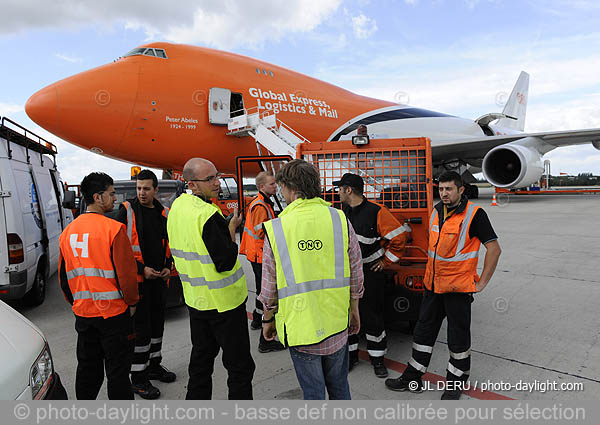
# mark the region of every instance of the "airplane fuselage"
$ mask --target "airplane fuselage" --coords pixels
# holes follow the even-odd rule
[[[211,159],[222,172],[234,171],[234,157],[238,155],[252,155],[258,152],[253,138],[227,136],[227,125],[210,123],[210,111],[225,107],[227,113],[241,107],[252,110],[277,112],[277,118],[311,141],[337,140],[351,137],[359,123],[366,123],[370,133],[389,138],[419,136],[429,137],[434,145],[437,139],[465,139],[483,136],[483,130],[471,120],[357,95],[338,87],[275,65],[238,55],[197,47],[164,43],[151,43],[144,47],[163,49],[167,58],[143,55],[126,56],[106,65],[67,78],[42,89],[31,97],[26,106],[28,115],[44,128],[68,142],[104,155],[151,167],[166,169],[180,169],[189,157],[199,156]],[[230,102],[238,101],[238,105],[223,105],[220,100],[211,98],[213,88],[227,89],[231,93]]]

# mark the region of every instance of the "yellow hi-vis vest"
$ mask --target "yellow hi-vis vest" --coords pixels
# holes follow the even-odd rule
[[[209,310],[216,309],[220,312],[231,310],[237,307],[244,302],[247,296],[247,289],[245,275],[238,259],[232,270],[224,272],[218,272],[202,239],[203,228],[208,219],[214,214],[222,214],[218,207],[190,194],[182,194],[173,202],[167,221],[167,227],[172,255],[181,280],[185,300],[187,305],[198,310]]]
[[[276,264],[278,301],[279,308],[276,317],[277,333],[283,341],[285,337],[289,346],[308,345],[318,343],[329,337],[346,329],[349,322],[350,286],[350,269],[348,253],[348,227],[346,218],[343,211],[329,207],[330,204],[319,198],[295,200],[282,211],[279,218],[263,223],[271,246]]]

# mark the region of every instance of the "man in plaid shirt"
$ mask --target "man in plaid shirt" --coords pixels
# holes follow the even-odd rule
[[[310,344],[290,344],[290,340],[302,340],[297,334],[305,335],[307,329],[301,329],[304,317],[310,322],[309,312],[293,323],[285,322],[285,335],[280,335],[281,341],[290,347],[290,353],[305,399],[325,399],[326,388],[330,399],[350,399],[348,380],[348,334],[357,334],[360,329],[360,320],[358,310],[358,303],[363,293],[363,276],[361,252],[355,232],[346,218],[318,197],[321,193],[318,171],[310,164],[301,160],[294,160],[278,171],[276,179],[288,204],[278,219],[268,222],[265,226],[267,236],[263,248],[263,272],[261,292],[259,298],[264,306],[263,333],[266,340],[273,340],[277,333],[274,320],[281,300],[281,292],[291,286],[301,287],[304,282],[290,283],[288,278],[285,286],[281,281],[279,291],[277,284],[277,274],[283,254],[279,248],[278,260],[271,246],[279,241],[273,232],[274,221],[283,219],[281,226],[285,227],[285,217],[288,216],[289,223],[294,214],[303,213],[301,222],[310,222],[316,213],[329,210],[326,215],[332,214],[330,220],[342,220],[342,226],[347,226],[348,250],[342,254],[348,257],[343,263],[349,265],[349,278],[334,279],[328,288],[341,289],[344,281],[349,287],[349,308],[342,318],[333,318],[339,322],[346,321],[343,329]],[[318,287],[319,296],[312,299],[324,304],[331,302],[334,306],[339,299],[333,298],[332,292],[322,291],[328,287]],[[326,261],[321,264],[311,263],[309,268],[320,271],[319,267],[323,268],[323,277],[328,273]],[[310,231],[315,233],[313,239],[324,238],[320,226],[313,226]],[[316,310],[323,311],[322,306],[306,305],[312,314]],[[306,264],[292,263],[292,269],[306,267]],[[295,296],[303,295],[302,289],[298,289],[299,294],[295,292]],[[279,270],[285,274],[289,274],[291,270]],[[288,226],[288,232],[294,233]],[[289,244],[296,246],[293,240]],[[303,257],[295,256],[297,260]]]

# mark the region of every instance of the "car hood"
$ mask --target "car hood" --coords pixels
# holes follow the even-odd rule
[[[0,370],[0,400],[14,400],[28,387],[31,367],[42,351],[45,344],[45,339],[42,332],[32,323],[5,303],[0,300],[0,362],[2,366]]]

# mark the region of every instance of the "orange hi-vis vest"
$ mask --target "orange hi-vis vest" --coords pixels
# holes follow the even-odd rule
[[[127,214],[127,234],[130,240],[135,260],[143,264],[143,258],[139,242],[139,236],[138,236],[133,208],[129,201],[125,201],[121,204],[126,208]],[[165,245],[165,254],[168,258],[171,255],[167,239],[163,239],[163,245]],[[163,207],[162,215],[167,219],[169,211],[168,207]],[[143,282],[144,279],[143,274],[137,273],[137,282]],[[173,267],[171,271],[171,276],[177,275],[177,273]]]
[[[479,279],[476,269],[477,269],[479,249],[481,244],[479,238],[469,238],[469,227],[479,207],[468,201],[465,208],[459,212],[455,211],[444,221],[440,233],[438,209],[434,208],[429,223],[429,237],[428,260],[424,280],[425,287],[429,290],[438,293],[469,293],[476,292],[475,284]]]
[[[123,224],[97,213],[86,213],[81,215],[70,224],[62,233],[59,239],[59,245],[65,264],[65,270],[71,292],[73,296],[73,304],[72,309],[75,315],[83,317],[100,317],[107,318],[116,316],[126,311],[128,307],[119,288],[112,260],[112,253],[111,248],[115,237],[122,228]]]
[[[264,242],[264,232],[262,229],[263,222],[256,218],[257,210],[261,210],[257,206],[262,206],[266,209],[266,213],[268,220],[274,219],[275,215],[274,211],[270,204],[266,201],[262,193],[259,192],[256,198],[250,203],[244,227],[244,231],[241,240],[239,253],[246,256],[249,261],[258,263],[262,263],[262,258]]]

